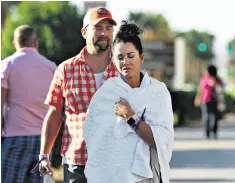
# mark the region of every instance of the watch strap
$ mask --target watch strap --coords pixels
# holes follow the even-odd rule
[[[130,117],[127,121],[127,123],[131,126],[133,126],[139,119],[139,118],[135,113],[134,115]]]

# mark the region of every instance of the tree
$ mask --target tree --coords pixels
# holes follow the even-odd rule
[[[79,9],[74,5],[73,5],[68,2],[56,1],[58,2],[28,2],[26,1],[19,4],[13,12],[8,14],[6,21],[5,27],[2,34],[2,56],[6,57],[10,55],[15,51],[11,43],[13,39],[13,33],[16,27],[23,24],[28,24],[32,26],[35,30],[39,41],[39,51],[40,53],[58,64],[67,59],[78,54],[81,49],[85,44],[85,40],[83,38],[81,34],[82,22],[84,14],[83,13],[79,13]]]
[[[3,28],[4,26],[4,25],[7,15],[11,8],[15,6],[21,2],[19,1],[1,1],[1,24]]]
[[[145,34],[144,36],[145,40],[154,41],[168,41],[173,39],[172,32],[167,20],[163,15],[159,14],[155,14],[138,12],[130,12],[128,18],[130,20],[135,22],[141,26],[142,27],[144,27]]]
[[[190,30],[190,31],[178,33],[177,36],[181,36],[185,38],[186,39],[186,43],[192,55],[199,58],[203,60],[209,60],[213,58],[214,56],[213,49],[214,35],[211,34],[207,32],[201,32],[194,30]]]
[[[235,83],[235,37],[227,44],[227,48],[229,56],[229,61],[227,69],[228,69],[228,77],[231,82],[232,84],[232,82]],[[232,92],[234,90],[233,88]]]

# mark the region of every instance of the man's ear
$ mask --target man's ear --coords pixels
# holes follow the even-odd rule
[[[13,39],[12,43],[15,49],[16,49],[16,44],[14,40]]]
[[[140,63],[143,64],[144,62],[144,54],[143,52],[140,56]]]
[[[34,38],[33,43],[35,48],[38,49],[38,42],[37,38]]]
[[[86,39],[87,35],[86,37],[87,31],[87,29],[86,28],[82,28],[81,31],[81,33],[84,39]]]

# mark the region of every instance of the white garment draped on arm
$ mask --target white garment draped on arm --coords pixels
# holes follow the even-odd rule
[[[166,87],[163,83],[149,77],[146,72],[139,88],[132,88],[123,81],[120,76],[115,78],[112,78],[105,82],[103,86],[99,89],[93,97],[88,109],[86,119],[84,125],[84,136],[88,152],[88,159],[85,170],[85,174],[88,180],[88,183],[131,183],[140,181],[148,178],[152,178],[153,176],[150,164],[150,156],[149,145],[144,142],[133,130],[124,119],[115,115],[114,110],[114,106],[115,102],[119,101],[121,97],[128,101],[137,115],[140,116],[146,106],[145,120],[151,127],[157,149],[163,183],[169,183],[170,171],[169,163],[171,158],[174,138],[173,121],[173,115],[170,95]]]

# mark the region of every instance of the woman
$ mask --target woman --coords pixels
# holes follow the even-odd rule
[[[85,170],[85,174],[89,183],[134,183],[138,182],[145,183],[169,183],[170,168],[169,163],[172,153],[172,149],[174,137],[173,122],[173,115],[170,95],[165,85],[161,82],[149,77],[147,72],[141,70],[141,65],[144,61],[144,55],[141,41],[138,35],[143,32],[136,24],[124,22],[119,29],[113,43],[113,59],[117,68],[120,73],[118,77],[112,78],[106,81],[93,97],[88,110],[86,120],[84,124],[84,138],[86,143],[88,154],[88,159]]]
[[[218,137],[218,132],[217,134],[218,128],[218,121],[221,116],[220,115],[225,109],[223,93],[223,84],[222,80],[218,77],[217,72],[217,68],[213,65],[209,65],[207,68],[207,72],[201,77],[198,92],[195,100],[195,104],[196,106],[200,105],[201,109],[202,116],[205,126],[205,132],[206,138],[210,139],[210,134],[212,130],[214,134],[214,138],[217,139]]]

